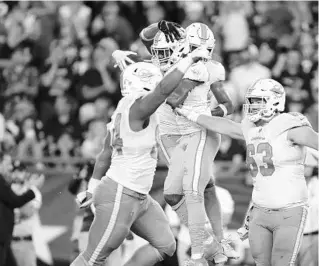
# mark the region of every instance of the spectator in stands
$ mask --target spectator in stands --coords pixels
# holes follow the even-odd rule
[[[105,122],[101,120],[93,120],[89,123],[87,135],[81,147],[82,157],[90,159],[94,159],[96,156],[100,151],[103,144],[104,137],[106,133],[106,129]]]
[[[42,159],[43,155],[43,148],[39,138],[39,125],[36,125],[36,120],[31,117],[28,117],[23,121],[20,130],[20,137],[19,135],[20,140],[18,139],[19,143],[17,151],[17,155],[21,160],[26,159],[34,159],[34,162],[38,162],[36,163],[38,169],[44,168],[43,167],[43,163],[42,165],[39,161]]]
[[[63,135],[65,133],[69,134],[72,138],[77,139],[81,139],[81,128],[79,124],[78,120],[75,114],[75,104],[73,99],[69,96],[65,95],[66,96],[61,96],[56,98],[54,106],[55,110],[55,116],[46,122],[44,126],[44,131],[47,136],[53,136],[54,140],[57,142]]]
[[[255,45],[249,45],[245,50],[241,51],[238,55],[238,61],[237,66],[232,69],[229,75],[229,79],[235,87],[238,94],[237,98],[239,101],[238,105],[242,105],[244,102],[244,98],[247,88],[253,84],[256,80],[263,78],[270,78],[271,74],[270,70],[266,67],[262,65],[257,61],[258,55],[258,51]]]
[[[31,42],[24,41],[19,44],[12,53],[11,58],[14,61],[20,62],[20,64],[13,65],[12,67],[5,69],[4,73],[5,79],[7,83],[7,89],[5,93],[6,96],[21,95],[26,95],[33,98],[37,96],[38,90],[38,72],[36,68],[31,65],[32,56],[31,52],[32,46]]]
[[[62,28],[68,28],[67,31],[71,33],[71,37],[73,35],[76,40],[80,40],[84,42],[87,40],[88,36],[88,32],[87,32],[89,25],[91,17],[92,12],[90,8],[83,3],[83,1],[71,1],[66,4],[62,5],[59,9],[59,18]]]
[[[89,69],[80,77],[80,94],[82,97],[82,103],[91,102],[97,99],[100,95],[105,95],[111,98],[118,90],[119,83],[118,82],[119,73],[115,70],[111,55],[118,47],[116,42],[110,38],[105,38],[100,41],[93,51],[91,56],[91,60]]]
[[[108,1],[104,3],[101,14],[96,17],[92,23],[91,33],[94,41],[97,42],[105,37],[110,37],[114,39],[118,44],[120,49],[125,50],[129,49],[130,44],[132,43],[134,34],[133,33],[132,27],[129,21],[125,18],[119,15],[120,9],[119,2],[113,1]]]

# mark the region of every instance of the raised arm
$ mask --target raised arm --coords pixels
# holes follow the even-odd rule
[[[210,88],[217,101],[219,104],[217,107],[212,110],[211,111],[212,116],[218,116],[223,117],[227,115],[232,114],[234,110],[234,107],[232,102],[229,96],[225,90],[223,86],[223,81],[219,81],[212,84],[211,84]]]
[[[203,58],[208,58],[209,56],[207,49],[198,48],[195,50],[186,57],[182,59],[177,63],[176,68],[162,79],[160,83],[156,86],[155,90],[149,93],[143,97],[135,101],[131,108],[131,114],[133,119],[140,120],[145,120],[153,114],[157,109],[166,99],[173,91],[177,87],[185,73],[192,64]]]
[[[201,82],[193,80],[187,79],[183,79],[178,85],[177,87],[167,99],[167,103],[172,107],[174,108],[178,107],[183,104],[183,103],[187,97],[190,91],[200,84],[201,84]]]
[[[0,177],[0,201],[1,201],[10,208],[15,209],[13,208],[18,208],[22,206],[28,202],[34,199],[36,195],[36,193],[40,193],[35,189],[37,188],[33,188],[24,193],[25,194],[19,195],[15,194],[13,190],[11,188],[5,181],[3,177]]]
[[[288,131],[287,138],[294,143],[300,145],[308,147],[314,149],[318,151],[318,133],[314,131],[311,127],[307,126],[300,126],[302,127],[297,127],[293,128]]]
[[[173,42],[175,40],[173,39],[178,40],[181,38],[181,34],[179,30],[183,28],[180,25],[176,23],[163,20],[159,21],[161,22],[155,23],[154,23],[143,29],[140,33],[140,37],[143,43],[151,54],[151,47],[153,43],[154,38],[158,31],[160,30],[165,34],[167,41],[169,41]]]

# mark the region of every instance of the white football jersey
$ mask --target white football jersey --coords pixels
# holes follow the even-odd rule
[[[156,114],[157,115],[159,122],[159,135],[165,135],[169,134],[174,135],[178,135],[180,134],[177,123],[176,119],[176,115],[171,106],[165,103],[164,103],[157,109]]]
[[[159,122],[159,135],[165,135],[169,134],[174,135],[179,135],[180,133],[178,129],[176,118],[176,114],[173,110],[171,106],[165,103],[164,103],[157,109],[156,114],[157,115]],[[176,65],[172,67],[165,73],[165,76],[175,69]]]
[[[107,126],[108,129],[111,135],[111,145],[113,149],[112,155],[111,166],[105,175],[127,188],[143,194],[148,194],[152,186],[157,162],[157,143],[156,138],[158,123],[156,116],[153,114],[150,118],[148,126],[143,130],[136,132],[131,129],[129,123],[129,110],[136,99],[142,97],[141,93],[140,95],[129,95],[123,98],[119,103],[112,117],[111,121]]]
[[[298,113],[284,113],[275,117],[267,124],[261,127],[257,127],[245,118],[242,123],[242,128],[247,147],[247,155],[246,162],[254,181],[254,186],[252,198],[253,202],[261,207],[272,208],[292,207],[301,204],[306,204],[308,196],[306,182],[304,176],[304,164],[306,153],[306,148],[292,143],[287,138],[287,134],[289,130],[295,127],[306,126],[310,126],[310,124],[304,116]]]
[[[211,112],[210,103],[208,97],[210,90],[210,85],[216,82],[225,80],[225,70],[223,65],[216,61],[210,60],[206,62],[200,61],[192,65],[188,70],[184,76],[184,79],[188,79],[196,81],[203,82],[203,83],[195,87],[189,94],[185,100],[182,107],[183,108],[191,109],[199,113],[203,113],[211,116]],[[202,127],[195,123],[182,116],[178,115],[177,114],[176,119],[180,133],[183,134],[187,134],[196,132],[202,130]]]

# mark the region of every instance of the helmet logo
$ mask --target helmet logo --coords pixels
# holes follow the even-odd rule
[[[207,30],[204,24],[200,23],[200,27],[197,31],[198,36],[201,42],[201,44],[205,44],[209,39],[209,35]]]
[[[150,80],[153,75],[149,70],[145,69],[140,69],[137,74],[137,75],[140,79],[142,82],[146,82],[150,81]]]

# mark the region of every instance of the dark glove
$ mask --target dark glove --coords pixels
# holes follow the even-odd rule
[[[182,38],[180,31],[182,28],[180,25],[174,22],[170,22],[165,20],[161,20],[158,24],[158,29],[164,33],[166,38],[166,41],[169,42],[174,42],[174,38],[176,40],[178,40]]]

